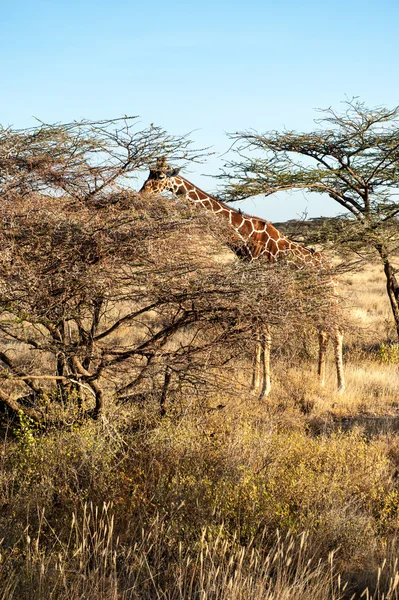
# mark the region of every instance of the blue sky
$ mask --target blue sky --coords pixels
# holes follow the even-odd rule
[[[153,122],[173,134],[190,133],[196,147],[211,146],[216,153],[205,165],[194,166],[186,176],[205,190],[215,189],[217,183],[204,175],[217,173],[229,144],[225,132],[253,128],[259,131],[287,128],[306,131],[314,127],[315,108],[338,107],[341,101],[356,95],[370,106],[399,104],[399,3],[393,0],[366,0],[318,2],[314,0],[272,2],[267,0],[179,2],[120,0],[106,2],[102,0],[56,1],[0,0],[2,16],[0,98],[0,123],[18,128],[34,125],[34,116],[46,122],[59,122],[82,118],[97,119],[139,114],[143,127]],[[246,202],[242,209],[274,221],[297,217],[305,210],[312,216],[334,214],[335,205],[317,196],[313,200],[301,193]]]

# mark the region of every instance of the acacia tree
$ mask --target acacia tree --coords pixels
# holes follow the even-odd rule
[[[102,196],[119,189],[117,186],[128,187],[130,178],[136,178],[138,170],[145,169],[156,160],[160,153],[169,156],[171,160],[195,160],[204,155],[203,151],[198,152],[190,148],[191,141],[185,136],[171,136],[161,128],[153,125],[144,129],[139,129],[137,117],[126,117],[117,119],[98,121],[83,120],[65,124],[41,124],[36,127],[21,130],[0,126],[0,196],[2,200],[10,199],[15,202],[17,198],[33,192],[40,192],[52,196],[74,198],[79,201],[89,202],[95,200],[100,201]]]
[[[216,243],[215,254],[221,251],[220,239],[228,240],[230,229],[194,207],[179,204],[164,197],[138,195],[131,190],[130,177],[165,151],[175,160],[194,157],[185,138],[172,138],[160,130],[131,131],[129,123],[114,121],[99,124],[89,123],[42,127],[25,131],[2,130],[0,149],[0,407],[16,412],[22,410],[38,421],[46,419],[49,403],[76,402],[97,417],[106,403],[153,390],[164,411],[168,388],[207,386],[216,370],[218,385],[231,384],[234,360],[243,355],[252,355],[258,331],[274,323],[282,339],[294,322],[313,323],[316,315],[329,312],[328,298],[316,275],[275,270],[267,272],[261,264],[245,265],[235,261],[222,266],[207,250]],[[306,291],[313,280],[313,294]]]
[[[322,111],[322,118],[315,121],[322,128],[308,133],[270,131],[262,134],[254,131],[247,131],[231,134],[237,158],[227,162],[222,177],[228,179],[225,188],[227,199],[236,200],[260,194],[269,195],[282,190],[300,189],[321,194],[327,194],[344,209],[344,223],[341,228],[341,241],[374,249],[381,259],[386,279],[386,285],[398,336],[399,332],[399,285],[394,264],[394,254],[398,247],[399,183],[399,106],[391,110],[384,108],[368,108],[356,99],[345,103],[345,110],[339,113],[330,108]]]
[[[315,274],[277,268],[267,271],[259,262],[249,266],[234,260],[221,266],[205,248],[213,245],[213,251],[220,252],[222,247],[210,234],[220,235],[220,227],[209,216],[161,197],[142,197],[127,191],[116,203],[87,206],[40,195],[28,196],[18,202],[0,204],[0,243],[3,249],[0,259],[0,403],[14,411],[23,410],[34,419],[42,420],[50,399],[57,402],[75,399],[78,403],[87,405],[95,417],[104,409],[104,402],[128,398],[149,390],[154,390],[163,411],[171,379],[178,388],[214,385],[231,387],[234,370],[231,366],[238,357],[251,355],[256,344],[257,332],[272,324],[276,325],[281,339],[296,321],[309,328],[317,316],[326,319],[329,308],[326,288]],[[28,392],[30,404],[24,403]]]
[[[18,342],[21,333],[12,328],[14,322],[35,324],[37,330],[39,312],[51,314],[48,320],[49,333],[62,346],[69,312],[64,302],[54,302],[53,287],[60,283],[58,297],[65,293],[81,304],[74,295],[77,288],[82,289],[86,286],[86,307],[89,303],[93,309],[91,324],[87,330],[82,320],[78,326],[81,338],[88,342],[88,353],[81,366],[86,370],[90,362],[92,339],[97,325],[102,304],[101,293],[92,289],[83,276],[88,270],[89,265],[99,262],[95,232],[87,230],[87,216],[74,221],[73,217],[85,209],[90,211],[94,223],[96,219],[92,213],[97,208],[110,206],[123,200],[139,170],[147,167],[161,152],[180,160],[197,158],[204,153],[192,151],[187,136],[171,136],[155,125],[139,130],[136,116],[102,121],[83,121],[66,124],[40,124],[36,127],[20,130],[0,126],[0,184],[2,253],[1,257],[2,279],[0,283],[2,326],[6,332],[6,341],[14,336]],[[62,383],[67,365],[73,362],[60,350],[57,354],[57,376]],[[2,346],[0,360],[14,375],[23,376],[23,372],[13,362]],[[19,409],[11,397],[0,393],[0,398],[15,410]],[[26,383],[36,395],[41,391],[35,381],[26,379]],[[97,411],[101,405],[101,394],[99,389],[95,394]],[[18,300],[12,285],[19,281]],[[97,238],[102,228],[97,215]],[[96,282],[97,288],[101,286],[101,276]],[[37,413],[32,409],[30,415],[37,418]],[[26,338],[27,332],[25,325],[22,339]],[[31,337],[33,348],[38,342]]]

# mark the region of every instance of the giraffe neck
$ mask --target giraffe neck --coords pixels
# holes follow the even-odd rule
[[[214,214],[225,213],[228,219],[228,213],[234,213],[241,214],[231,207],[208,194],[187,180],[180,176],[177,176],[169,180],[169,186],[170,191],[177,195],[183,195],[193,203],[202,205],[205,210],[213,212]]]
[[[327,263],[324,257],[318,252],[313,252],[297,243],[290,240],[281,233],[268,221],[247,215],[231,207],[208,194],[184,178],[179,175],[169,179],[167,189],[178,196],[182,195],[192,203],[201,205],[204,209],[228,221],[235,232],[238,244],[232,248],[240,257],[250,261],[261,258],[274,262],[283,258],[292,263],[298,268],[307,264],[312,264],[318,268],[326,267]]]

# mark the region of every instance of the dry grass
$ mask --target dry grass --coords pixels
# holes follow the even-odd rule
[[[396,352],[383,351],[398,343],[385,285],[384,275],[380,264],[370,264],[362,271],[345,276],[342,280],[342,291],[353,322],[353,330],[347,337],[347,390],[339,403],[341,409],[352,413],[365,412],[378,415],[386,414],[398,416],[399,387],[398,366]]]
[[[272,401],[287,402],[289,398],[300,406],[310,406],[312,415],[321,418],[328,416],[338,417],[354,417],[358,415],[399,417],[399,379],[398,372],[399,350],[388,298],[386,292],[383,272],[380,264],[369,264],[363,271],[343,275],[340,280],[340,294],[344,299],[345,309],[350,317],[351,327],[346,331],[344,352],[346,383],[346,391],[340,395],[335,392],[336,382],[332,352],[330,347],[325,390],[321,390],[318,385],[315,372],[317,349],[315,342],[308,350],[313,356],[311,360],[298,361],[292,366],[288,366],[285,359],[276,359],[274,365],[275,388]]]
[[[389,302],[386,290],[385,278],[380,264],[369,263],[361,271],[344,275],[341,279],[340,286],[353,319],[355,327],[357,326],[356,336],[352,339],[352,343],[374,344],[395,341],[395,331]]]
[[[290,534],[284,537],[277,533],[269,551],[262,551],[249,544],[244,548],[234,539],[226,538],[223,526],[216,532],[204,529],[196,546],[189,551],[181,545],[167,557],[169,564],[165,564],[165,550],[162,546],[162,536],[169,536],[158,514],[147,529],[142,531],[135,545],[126,550],[113,535],[114,519],[111,508],[105,504],[99,509],[85,504],[81,513],[73,513],[69,538],[64,544],[54,535],[52,552],[48,553],[47,544],[42,545],[41,530],[33,540],[27,532],[24,539],[25,562],[22,569],[15,569],[12,551],[3,554],[0,575],[6,580],[0,597],[5,600],[32,598],[31,593],[38,600],[53,598],[76,600],[96,600],[103,597],[110,600],[138,598],[145,599],[185,600],[191,598],[222,600],[302,600],[305,596],[309,600],[327,600],[332,597],[336,600],[344,597],[346,586],[335,571],[333,552],[325,563],[313,559],[305,532],[298,536]],[[41,527],[48,525],[44,513],[41,517]],[[118,576],[118,571],[123,571],[123,577]]]
[[[1,599],[139,600],[181,600],[199,598],[206,600],[334,600],[364,597],[373,600],[398,599],[399,453],[399,385],[395,352],[388,350],[391,340],[386,321],[389,316],[383,280],[376,266],[367,271],[346,276],[341,287],[356,323],[347,336],[346,355],[347,391],[337,395],[331,357],[326,388],[320,391],[315,375],[315,358],[274,356],[274,387],[271,397],[262,404],[247,392],[249,364],[236,365],[242,385],[233,395],[227,371],[225,389],[201,391],[198,387],[186,388],[169,400],[167,417],[160,420],[156,397],[139,404],[110,406],[101,423],[77,422],[68,429],[42,431],[26,419],[4,439],[0,465],[1,539],[0,581]],[[308,355],[316,352],[315,342],[307,340]]]
[[[158,420],[142,410],[116,411],[100,424],[88,423],[69,431],[38,434],[28,422],[20,430],[16,439],[4,443],[1,465],[2,536],[0,570],[2,599],[56,598],[77,600],[158,599],[182,600],[188,598],[271,600],[327,600],[348,598],[369,586],[371,598],[396,598],[397,573],[395,533],[399,516],[399,493],[393,475],[394,464],[399,464],[399,442],[395,437],[367,440],[360,430],[340,434],[313,436],[306,432],[306,418],[293,407],[263,407],[251,400],[240,406],[239,401],[226,411],[191,412],[183,418]],[[384,569],[379,577],[378,566],[385,560]]]

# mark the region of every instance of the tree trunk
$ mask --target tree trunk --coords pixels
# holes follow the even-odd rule
[[[91,390],[95,398],[95,407],[91,413],[94,419],[97,419],[101,414],[103,410],[104,404],[104,398],[103,391],[99,385],[97,379],[92,379],[93,376],[84,368],[79,359],[75,355],[72,358],[72,363],[76,369],[79,374],[89,379],[86,383]]]
[[[63,377],[65,374],[65,355],[61,352],[57,355],[56,366],[56,375],[59,377]],[[58,380],[57,383],[59,399],[64,406],[68,395],[64,380]]]
[[[103,392],[99,385],[98,385],[97,381],[93,381],[89,383],[90,386],[93,390],[95,394],[95,407],[92,413],[94,419],[98,419],[99,416],[101,416],[103,410],[104,402],[103,396]]]
[[[165,373],[164,382],[160,400],[160,414],[162,417],[166,415],[165,402],[166,402],[167,394],[170,382],[171,376],[171,371],[169,367],[170,366],[166,366]]]
[[[397,334],[399,339],[399,286],[394,269],[389,259],[389,255],[386,247],[382,244],[377,244],[376,248],[381,258],[383,265],[386,278],[386,286],[396,327]]]
[[[30,418],[39,423],[43,422],[43,415],[39,412],[32,408],[25,407],[20,405],[18,401],[13,399],[9,396],[0,390],[0,409],[7,407],[14,416],[16,416],[21,413],[25,414]]]

